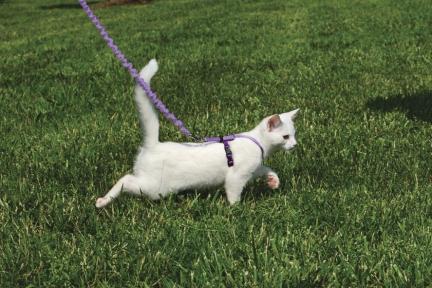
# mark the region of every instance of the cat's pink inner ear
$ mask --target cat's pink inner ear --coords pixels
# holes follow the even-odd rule
[[[276,115],[271,116],[269,120],[268,121],[268,127],[269,131],[271,131],[279,126],[282,122],[279,115],[276,114]]]

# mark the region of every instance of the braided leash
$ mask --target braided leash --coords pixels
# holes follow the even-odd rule
[[[100,34],[112,51],[116,57],[121,63],[124,68],[129,71],[130,74],[141,88],[143,89],[148,97],[157,109],[170,121],[180,130],[182,134],[190,138],[196,139],[189,130],[185,127],[184,123],[180,120],[172,113],[169,110],[161,100],[157,96],[151,89],[149,85],[140,77],[138,72],[128,60],[115,43],[97,17],[93,12],[88,5],[85,0],[78,0],[83,9],[91,21],[95,26],[99,30]]]
[[[201,140],[193,136],[191,132],[187,129],[182,121],[176,118],[174,114],[170,112],[163,102],[157,97],[156,93],[153,92],[148,84],[140,77],[138,72],[128,60],[115,43],[97,17],[89,7],[85,0],[78,0],[83,9],[91,21],[99,31],[102,37],[125,69],[129,71],[130,74],[141,88],[143,89],[150,100],[157,109],[180,130],[182,134],[199,142],[203,141],[208,143],[215,142],[223,143],[227,159],[227,165],[230,167],[234,165],[233,156],[230,147],[229,142],[232,141],[236,138],[246,138],[255,143],[260,148],[261,152],[262,160],[264,160],[264,150],[260,143],[253,137],[245,135],[231,135],[219,137],[207,137]]]

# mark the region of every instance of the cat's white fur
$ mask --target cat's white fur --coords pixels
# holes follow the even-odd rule
[[[144,135],[143,143],[139,150],[132,173],[121,178],[104,197],[98,198],[96,202],[96,207],[101,208],[110,203],[124,191],[139,196],[144,196],[156,200],[169,194],[188,189],[216,186],[224,184],[227,197],[230,204],[234,204],[240,200],[243,188],[250,178],[267,175],[267,183],[272,189],[279,188],[279,179],[277,174],[267,167],[262,165],[261,151],[257,145],[248,139],[238,138],[230,142],[231,149],[233,154],[234,166],[228,167],[223,144],[219,143],[196,144],[190,143],[159,142],[159,125],[158,116],[143,90],[137,85],[135,92],[135,98],[139,112],[141,125]],[[295,130],[293,121],[299,109],[290,112],[270,116],[263,119],[260,124],[250,131],[242,134],[254,137],[262,146],[267,157],[278,149],[291,150],[297,143],[295,137]],[[140,75],[148,84],[158,69],[157,61],[153,59],[142,70]]]

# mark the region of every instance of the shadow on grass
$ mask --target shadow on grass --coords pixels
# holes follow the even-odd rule
[[[388,97],[379,97],[372,100],[368,101],[367,106],[369,109],[385,112],[395,111],[399,111],[404,112],[409,119],[414,120],[418,120],[426,122],[432,123],[432,91],[423,91],[414,94],[404,95],[400,95]]]
[[[81,5],[77,2],[75,3],[68,3],[56,4],[40,6],[40,9],[44,10],[63,9],[82,9]],[[87,1],[88,6],[89,5],[92,5],[100,2],[98,1]],[[1,3],[1,0],[0,1]]]
[[[193,190],[180,191],[180,192],[172,196],[174,198],[173,202],[180,203],[187,199],[194,199],[192,198],[207,199],[214,200],[223,198],[227,205],[229,205],[223,185],[212,189],[212,188]],[[251,180],[244,188],[241,195],[241,202],[247,202],[254,201],[267,198],[274,196],[272,193],[277,193],[278,190],[272,190],[260,181],[255,180]]]

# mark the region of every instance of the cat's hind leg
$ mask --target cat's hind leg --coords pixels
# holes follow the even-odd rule
[[[139,196],[150,196],[146,191],[146,187],[144,179],[135,176],[130,174],[128,174],[121,178],[111,189],[107,194],[103,197],[98,198],[96,202],[96,208],[100,208],[104,207],[110,203],[116,198],[124,191]],[[156,198],[152,195],[151,199]]]

